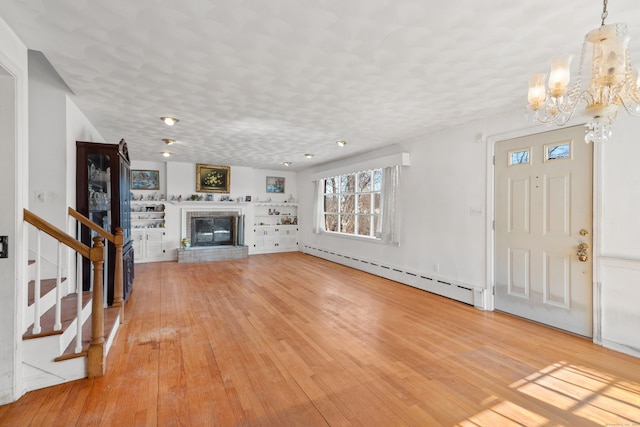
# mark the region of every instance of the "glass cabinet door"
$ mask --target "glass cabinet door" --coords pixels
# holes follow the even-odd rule
[[[120,171],[120,179],[121,199],[120,222],[124,235],[124,240],[127,241],[130,239],[131,218],[130,189],[130,169],[121,164]]]
[[[111,233],[112,218],[111,217],[112,188],[111,183],[111,160],[109,155],[99,154],[91,154],[87,156],[88,178],[89,219],[102,227]]]

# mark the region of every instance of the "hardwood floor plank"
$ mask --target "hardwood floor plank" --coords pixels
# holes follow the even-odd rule
[[[126,322],[120,329],[108,359],[107,376],[94,380],[83,380],[29,393],[16,403],[0,407],[0,426],[56,425],[173,426],[349,426],[353,425],[472,426],[523,425],[527,426],[629,424],[640,423],[640,360],[599,347],[588,340],[497,312],[482,312],[473,307],[300,253],[256,255],[243,260],[194,264],[154,263],[136,265],[135,288],[126,307]]]

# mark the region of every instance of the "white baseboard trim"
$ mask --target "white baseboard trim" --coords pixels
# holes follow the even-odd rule
[[[424,273],[409,270],[388,264],[336,252],[332,250],[328,250],[307,245],[301,245],[302,252],[311,255],[395,281],[407,285],[468,304],[485,311],[488,303],[488,291],[484,288],[480,288]]]
[[[638,358],[640,358],[640,349],[635,348],[608,340],[602,340],[602,346],[609,349],[622,353]]]

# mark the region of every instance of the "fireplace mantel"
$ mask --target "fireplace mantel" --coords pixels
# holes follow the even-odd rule
[[[213,207],[219,207],[224,206],[229,207],[236,206],[246,206],[250,203],[244,202],[228,202],[230,201],[225,202],[217,201],[218,202],[210,201],[193,201],[188,200],[184,201],[170,201],[166,202],[177,206],[188,207],[202,207],[205,209]]]

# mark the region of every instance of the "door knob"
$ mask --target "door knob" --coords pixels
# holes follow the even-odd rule
[[[589,245],[586,243],[582,243],[578,245],[578,251],[576,255],[581,262],[587,262],[588,260],[588,253]]]

